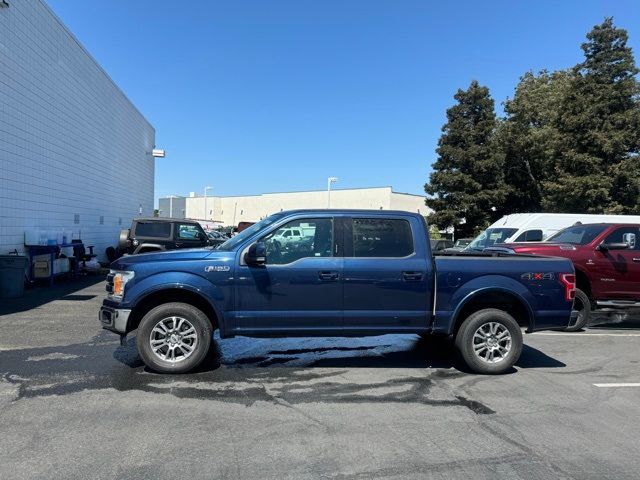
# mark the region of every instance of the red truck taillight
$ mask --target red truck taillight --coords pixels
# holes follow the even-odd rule
[[[560,274],[560,279],[562,283],[565,287],[565,298],[567,301],[571,301],[575,298],[576,288],[576,276],[573,274]]]

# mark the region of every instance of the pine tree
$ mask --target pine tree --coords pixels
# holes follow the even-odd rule
[[[589,212],[594,213],[640,213],[640,167],[638,154],[640,147],[640,105],[638,97],[640,90],[636,76],[639,71],[636,65],[631,48],[627,46],[628,35],[626,31],[615,27],[611,18],[607,18],[603,23],[594,27],[587,35],[587,41],[581,45],[586,59],[573,69],[574,78],[561,106],[557,126],[559,138],[555,147],[557,159],[553,179],[544,182],[547,194],[542,203],[549,211]]]
[[[425,203],[435,211],[429,218],[430,222],[442,229],[454,226],[458,234],[466,236],[474,234],[495,219],[506,195],[503,179],[503,165],[492,144],[492,136],[496,127],[496,117],[494,109],[494,102],[487,87],[481,86],[474,79],[467,90],[458,90],[454,97],[457,103],[447,110],[447,121],[443,127],[437,150],[438,158],[434,164],[429,182],[425,186],[425,191],[429,196]]]
[[[514,97],[506,101],[504,105],[506,117],[500,124],[496,134],[495,142],[503,156],[505,181],[508,190],[504,214],[520,212],[534,212],[541,211],[542,202],[546,195],[545,184],[554,176],[555,158],[555,145],[559,142],[557,127],[560,106],[571,84],[572,74],[568,71],[559,71],[551,73],[542,70],[538,75],[528,72],[520,80],[516,87]]]

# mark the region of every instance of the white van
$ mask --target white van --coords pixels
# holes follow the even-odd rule
[[[467,246],[466,250],[482,250],[498,243],[525,242],[537,242],[545,240],[557,232],[578,222],[583,224],[596,223],[640,223],[640,216],[587,214],[523,213],[507,215],[498,220],[479,235]]]

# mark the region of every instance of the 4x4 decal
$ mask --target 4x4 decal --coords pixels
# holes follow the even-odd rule
[[[522,274],[521,277],[522,280],[553,280],[555,277],[554,272],[540,273],[527,272]]]

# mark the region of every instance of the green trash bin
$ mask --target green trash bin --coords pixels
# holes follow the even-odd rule
[[[12,298],[21,297],[24,292],[24,286],[25,274],[28,263],[27,257],[14,255],[0,255],[0,298]]]

